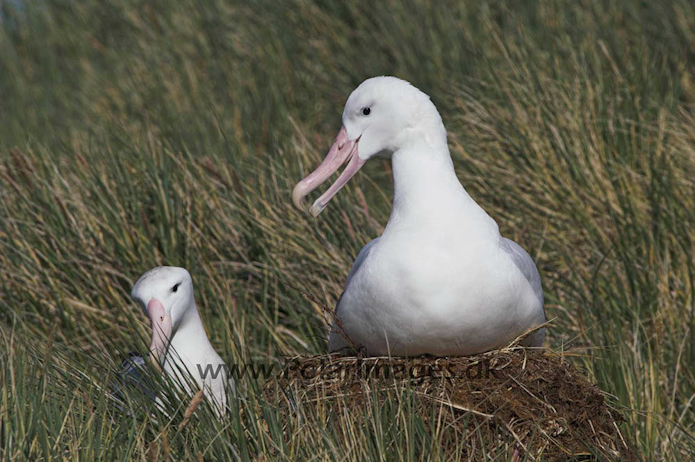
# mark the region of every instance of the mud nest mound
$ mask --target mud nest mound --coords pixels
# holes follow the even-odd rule
[[[376,399],[386,400],[398,393],[407,393],[421,409],[424,420],[435,418],[445,422],[449,436],[442,439],[445,453],[455,451],[465,458],[490,455],[489,448],[507,447],[511,460],[591,460],[599,459],[640,460],[619,426],[624,418],[607,404],[603,393],[567,361],[560,356],[543,351],[510,349],[468,357],[444,358],[423,357],[411,359],[382,357],[368,358],[331,355],[294,358],[288,362],[277,382],[278,386],[266,391],[268,398],[288,409],[288,415],[299,416],[310,406],[322,406],[325,426],[345,425],[341,416],[346,410],[352,413]],[[436,415],[426,411],[433,409],[433,403],[438,408]],[[462,435],[470,441],[460,445]],[[453,437],[459,444],[451,444]]]

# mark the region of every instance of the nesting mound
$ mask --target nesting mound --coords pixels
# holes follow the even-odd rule
[[[472,446],[463,448],[464,457],[475,457],[487,448],[511,445],[512,460],[555,460],[604,458],[626,460],[638,460],[636,453],[619,429],[623,417],[607,405],[603,393],[562,357],[545,352],[522,349],[510,349],[469,357],[445,358],[422,357],[413,359],[379,357],[371,358],[328,356],[299,357],[289,361],[278,380],[279,387],[267,392],[294,414],[300,414],[307,406],[318,405],[334,409],[324,413],[328,425],[340,425],[341,407],[347,406],[352,413],[375,395],[387,399],[386,394],[402,391],[410,393],[423,410],[432,409],[433,402],[440,408],[436,418],[423,412],[423,417],[447,420],[447,427],[459,435],[468,435]],[[460,443],[455,450],[462,451]]]

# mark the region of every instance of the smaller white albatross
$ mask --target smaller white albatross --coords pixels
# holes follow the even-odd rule
[[[336,307],[336,319],[329,337],[329,350],[336,351],[355,346],[370,355],[415,356],[426,354],[438,356],[470,355],[506,346],[522,334],[545,322],[543,294],[539,272],[529,254],[515,242],[501,236],[496,222],[470,197],[457,178],[447,144],[447,134],[441,118],[429,96],[405,81],[394,77],[376,77],[364,81],[348,98],[342,116],[342,128],[321,165],[295,186],[292,195],[294,205],[303,210],[302,199],[325,181],[345,163],[346,167],[334,183],[314,203],[310,210],[314,216],[318,215],[331,199],[370,158],[377,156],[391,158],[394,184],[393,209],[382,236],[366,244],[360,252],[347,277],[345,288]],[[545,333],[540,327],[520,342],[525,346],[542,346]]]
[[[140,303],[151,322],[152,334],[150,353],[152,360],[160,364],[163,370],[191,394],[199,390],[190,390],[188,377],[192,377],[199,388],[204,390],[206,397],[211,401],[218,416],[223,416],[227,407],[226,384],[228,371],[224,362],[213,348],[205,331],[195,302],[192,279],[188,271],[184,268],[164,266],[155,268],[145,273],[138,279],[131,292],[131,296]]]

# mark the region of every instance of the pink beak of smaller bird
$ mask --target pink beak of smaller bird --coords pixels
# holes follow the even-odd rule
[[[335,182],[331,185],[327,191],[316,200],[310,209],[310,213],[314,216],[318,215],[335,195],[362,166],[366,162],[359,158],[359,151],[358,147],[359,139],[349,140],[345,126],[342,126],[340,131],[324,160],[317,169],[298,183],[294,188],[292,194],[293,203],[299,209],[304,210],[303,201],[304,197],[323,183],[344,164],[347,162],[347,166]]]
[[[152,298],[147,305],[147,312],[151,321],[152,331],[152,339],[150,347],[150,353],[154,361],[159,363],[163,358],[168,346],[169,340],[171,339],[172,329],[171,315],[166,313],[163,305],[159,300]]]

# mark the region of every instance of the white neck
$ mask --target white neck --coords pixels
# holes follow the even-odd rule
[[[392,159],[392,165],[394,181],[394,198],[392,214],[399,214],[404,215],[426,211],[438,206],[442,200],[446,201],[459,200],[468,196],[456,177],[448,149],[434,149],[424,142],[412,143],[407,147],[394,153]]]
[[[227,378],[226,366],[211,344],[205,331],[196,306],[194,302],[185,312],[184,317],[181,321],[171,340],[164,367],[169,374],[179,378],[183,384],[187,381],[181,377],[180,372],[187,370],[200,387],[204,387],[206,395],[214,403],[215,411],[219,417],[224,416],[224,410],[227,404],[225,386]],[[208,371],[205,377],[201,376],[202,371]],[[193,393],[186,384],[185,388],[189,393]]]
[[[212,355],[217,356],[212,346],[206,333],[196,306],[194,302],[191,307],[184,312],[184,316],[173,335],[170,344],[168,355],[168,359],[176,361],[178,357],[190,371],[196,371],[196,364],[190,364],[188,363],[203,362]]]
[[[387,227],[399,225],[415,226],[419,229],[435,228],[452,232],[479,231],[489,236],[491,228],[497,231],[497,225],[478,205],[468,194],[457,178],[446,141],[437,133],[423,131],[420,136],[411,136],[406,145],[392,155],[392,165],[394,181],[394,195],[392,212]]]

